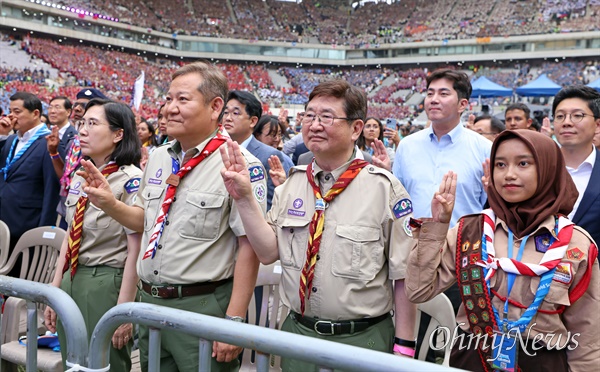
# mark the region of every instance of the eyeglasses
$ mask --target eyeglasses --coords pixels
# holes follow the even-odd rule
[[[88,120],[83,119],[76,122],[76,127],[78,131],[80,131],[84,128],[87,132],[88,131],[92,128],[96,128],[99,126],[104,125],[104,124],[98,121],[92,119]]]
[[[305,113],[301,120],[302,125],[311,125],[317,116],[320,124],[324,126],[332,126],[335,119],[344,120],[355,120],[354,118],[336,117],[330,114],[325,114],[319,115],[312,113]]]
[[[560,123],[564,122],[568,115],[569,118],[570,116],[570,121],[575,124],[581,122],[584,118],[586,116],[590,116],[594,118],[596,117],[593,115],[582,113],[577,113],[565,114],[559,113],[554,116],[554,122],[556,123]]]
[[[228,111],[223,111],[223,118],[227,117],[227,116],[231,115],[234,120],[238,119],[243,113],[239,111],[235,110],[230,112]]]

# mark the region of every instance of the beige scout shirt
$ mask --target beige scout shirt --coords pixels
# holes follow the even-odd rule
[[[540,309],[553,311],[563,305],[567,306],[562,315],[538,313],[533,317],[530,330],[524,332],[525,337],[532,339],[538,334],[544,335],[543,341],[549,346],[565,346],[570,336],[569,346],[575,350],[567,350],[570,371],[586,371],[597,370],[600,359],[600,339],[597,334],[597,326],[600,322],[600,280],[597,261],[588,262],[588,251],[592,240],[584,230],[575,227],[567,253],[561,262],[552,282],[549,292],[541,304]],[[427,301],[442,292],[456,282],[455,257],[458,225],[449,231],[447,224],[425,221],[419,231],[413,232],[418,239],[418,245],[410,252],[406,288],[409,299],[419,303]],[[509,298],[527,306],[532,303],[540,280],[539,277],[517,276]],[[521,262],[539,263],[544,253],[536,251],[535,235],[540,232],[549,232],[554,230],[554,217],[549,217],[536,230],[527,241]],[[508,230],[504,222],[497,218],[494,245],[497,257],[507,257]],[[569,293],[582,278],[589,265],[593,273],[587,291],[574,305],[569,302]],[[505,298],[507,291],[507,277],[504,271],[498,270],[490,281],[490,286]],[[462,304],[456,317],[463,330],[470,332],[464,306]],[[509,305],[509,319],[513,321],[519,319],[525,310]],[[491,302],[496,309],[503,309],[505,303],[495,296]],[[515,237],[513,249],[513,256],[518,252],[521,241]]]
[[[131,230],[125,228],[90,202],[84,214],[82,237],[79,256],[79,263],[86,266],[106,265],[117,268],[123,268],[127,257],[127,239],[126,234],[133,234]],[[107,180],[111,187],[113,193],[117,199],[128,205],[132,205],[139,186],[142,170],[132,165],[120,166],[118,171],[108,176]],[[66,202],[66,220],[71,224],[75,211],[76,204],[81,194],[84,181],[82,177],[75,175],[72,180]],[[99,169],[103,170],[104,166]]]
[[[409,195],[399,181],[390,172],[368,164],[342,193],[333,200],[325,211],[324,229],[313,281],[313,288],[306,306],[305,315],[330,320],[345,320],[378,316],[391,311],[393,303],[392,280],[404,279],[406,270],[407,255],[415,242],[410,235],[410,231],[405,227],[411,214]],[[267,214],[267,220],[276,233],[282,269],[280,290],[283,302],[294,311],[300,312],[299,288],[301,271],[305,261],[308,244],[309,224],[315,210],[315,196],[306,176],[306,166],[297,167],[287,181],[275,190],[272,208]],[[329,174],[315,166],[316,180],[323,194],[329,190],[350,164],[346,164]],[[396,218],[392,209],[402,201],[408,206],[401,217]]]
[[[167,284],[180,285],[222,280],[233,277],[235,259],[238,247],[237,237],[246,235],[235,204],[225,188],[220,172],[224,165],[218,150],[202,161],[180,181],[154,258],[142,259],[164,198],[167,185],[166,180],[172,173],[172,159],[177,159],[182,164],[193,156],[197,156],[210,140],[208,139],[196,147],[187,151],[185,160],[181,158],[182,154],[180,144],[176,141],[157,148],[151,154],[143,175],[139,193],[135,205],[145,209],[144,231],[137,268],[141,280],[153,284]],[[255,170],[252,184],[255,196],[265,211],[266,209],[266,174],[259,160],[242,148],[249,170]]]

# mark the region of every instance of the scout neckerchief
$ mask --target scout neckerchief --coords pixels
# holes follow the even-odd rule
[[[39,138],[51,134],[50,130],[44,125],[37,130],[31,137],[23,147],[19,150],[17,154],[14,154],[16,144],[19,140],[18,135],[14,138],[10,149],[7,157],[5,166],[0,170],[4,175],[4,180],[6,180],[8,173],[10,169],[23,155],[34,142]]]
[[[79,135],[74,135],[68,154],[63,175],[60,179],[61,188],[60,191],[61,196],[67,196],[71,181],[75,171],[79,166],[81,159],[81,149]]]
[[[153,258],[164,229],[164,225],[168,215],[169,210],[176,192],[177,187],[182,179],[193,169],[200,163],[220,147],[229,138],[220,125],[216,135],[211,139],[200,153],[200,154],[190,159],[180,168],[178,160],[172,158],[172,173],[165,182],[168,184],[163,202],[157,219],[154,225],[152,234],[150,237],[149,242],[142,259]]]
[[[86,194],[82,194],[79,198],[76,205],[74,214],[70,229],[68,240],[68,247],[65,264],[63,268],[63,274],[71,268],[71,280],[77,272],[79,251],[81,245],[83,220],[84,218],[84,214],[88,204],[88,198]],[[107,177],[118,170],[119,166],[114,162],[109,162],[101,172],[103,176]]]
[[[368,162],[358,159],[354,159],[350,164],[347,170],[343,173],[326,194],[322,196],[319,186],[315,182],[315,175],[313,174],[314,164],[314,159],[307,168],[307,174],[308,182],[312,187],[316,200],[315,210],[309,226],[309,239],[306,254],[306,259],[301,273],[299,293],[301,302],[301,313],[304,314],[306,297],[309,298],[313,280],[317,254],[319,250],[325,218],[324,211],[328,204],[348,186],[364,167],[368,165]]]

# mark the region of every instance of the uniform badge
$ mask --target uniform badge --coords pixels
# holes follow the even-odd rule
[[[475,294],[479,294],[477,295],[483,294],[483,287],[482,283],[475,283],[474,286],[474,290]]]
[[[409,219],[405,219],[404,224],[404,230],[407,236],[413,237],[412,231],[411,228]]]
[[[470,247],[470,243],[469,241],[465,241],[462,245],[462,252],[466,252],[468,251]]]
[[[472,268],[471,271],[471,278],[475,280],[480,279],[481,277],[481,273],[480,268]]]
[[[470,262],[472,265],[476,264],[476,263],[479,259],[479,255],[477,254],[473,254],[471,255],[470,256]]]
[[[465,305],[468,310],[473,310],[474,306],[474,302],[470,299],[466,301]]]
[[[482,309],[484,309],[486,306],[486,301],[484,297],[479,297],[478,300],[478,306]]]
[[[568,259],[575,260],[580,260],[584,258],[585,256],[585,254],[578,248],[576,247],[567,251],[566,256]]]
[[[469,316],[469,320],[471,324],[477,324],[479,320],[476,314],[472,313]]]
[[[262,166],[253,166],[248,169],[250,176],[250,181],[253,182],[259,181],[264,179],[265,177],[264,172]]]
[[[470,285],[463,285],[462,287],[463,295],[466,296],[470,296],[471,294],[471,289]]]
[[[546,253],[546,252],[550,246],[551,242],[551,235],[548,233],[534,237],[535,242],[536,250],[537,251],[541,253]]]
[[[483,311],[481,314],[482,319],[484,322],[488,322],[490,320],[489,313],[487,311]]]
[[[468,263],[468,260],[467,256],[463,256],[462,259],[461,267],[463,268],[467,267]]]
[[[479,249],[481,245],[481,241],[479,240],[473,244],[473,250],[477,250]]]
[[[461,273],[461,281],[465,282],[469,280],[468,273],[466,270],[462,270]]]
[[[133,193],[138,191],[140,186],[140,178],[133,178],[126,183],[124,187],[126,192],[129,194]]]
[[[300,198],[298,198],[293,201],[293,207],[296,209],[300,209],[303,205],[303,200]]]
[[[555,272],[553,276],[553,280],[562,283],[566,284],[570,284],[571,283],[573,279],[572,268],[572,264],[570,263],[564,262],[560,262],[557,266]]]
[[[473,327],[473,333],[476,335],[482,335],[483,333],[482,329],[478,326],[474,326],[476,327]]]
[[[405,198],[406,199],[402,199],[395,204],[393,208],[393,213],[396,218],[399,218],[405,216],[413,212],[411,201],[409,199]]]
[[[162,168],[159,168],[156,173],[155,176],[156,178],[160,178],[162,174]]]
[[[255,185],[253,189],[253,193],[255,198],[259,203],[263,203],[265,200],[267,195],[267,191],[265,185],[261,183]]]

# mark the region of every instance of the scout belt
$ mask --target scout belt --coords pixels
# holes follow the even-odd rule
[[[378,323],[390,315],[387,313],[377,317],[352,320],[338,321],[334,321],[322,320],[301,315],[293,311],[289,314],[293,320],[307,328],[313,330],[320,335],[330,335],[351,334],[363,331],[369,327]]]
[[[209,294],[214,293],[216,288],[230,281],[231,278],[213,282],[209,282],[187,285],[154,285],[142,281],[142,290],[147,293],[156,298],[170,299]]]

